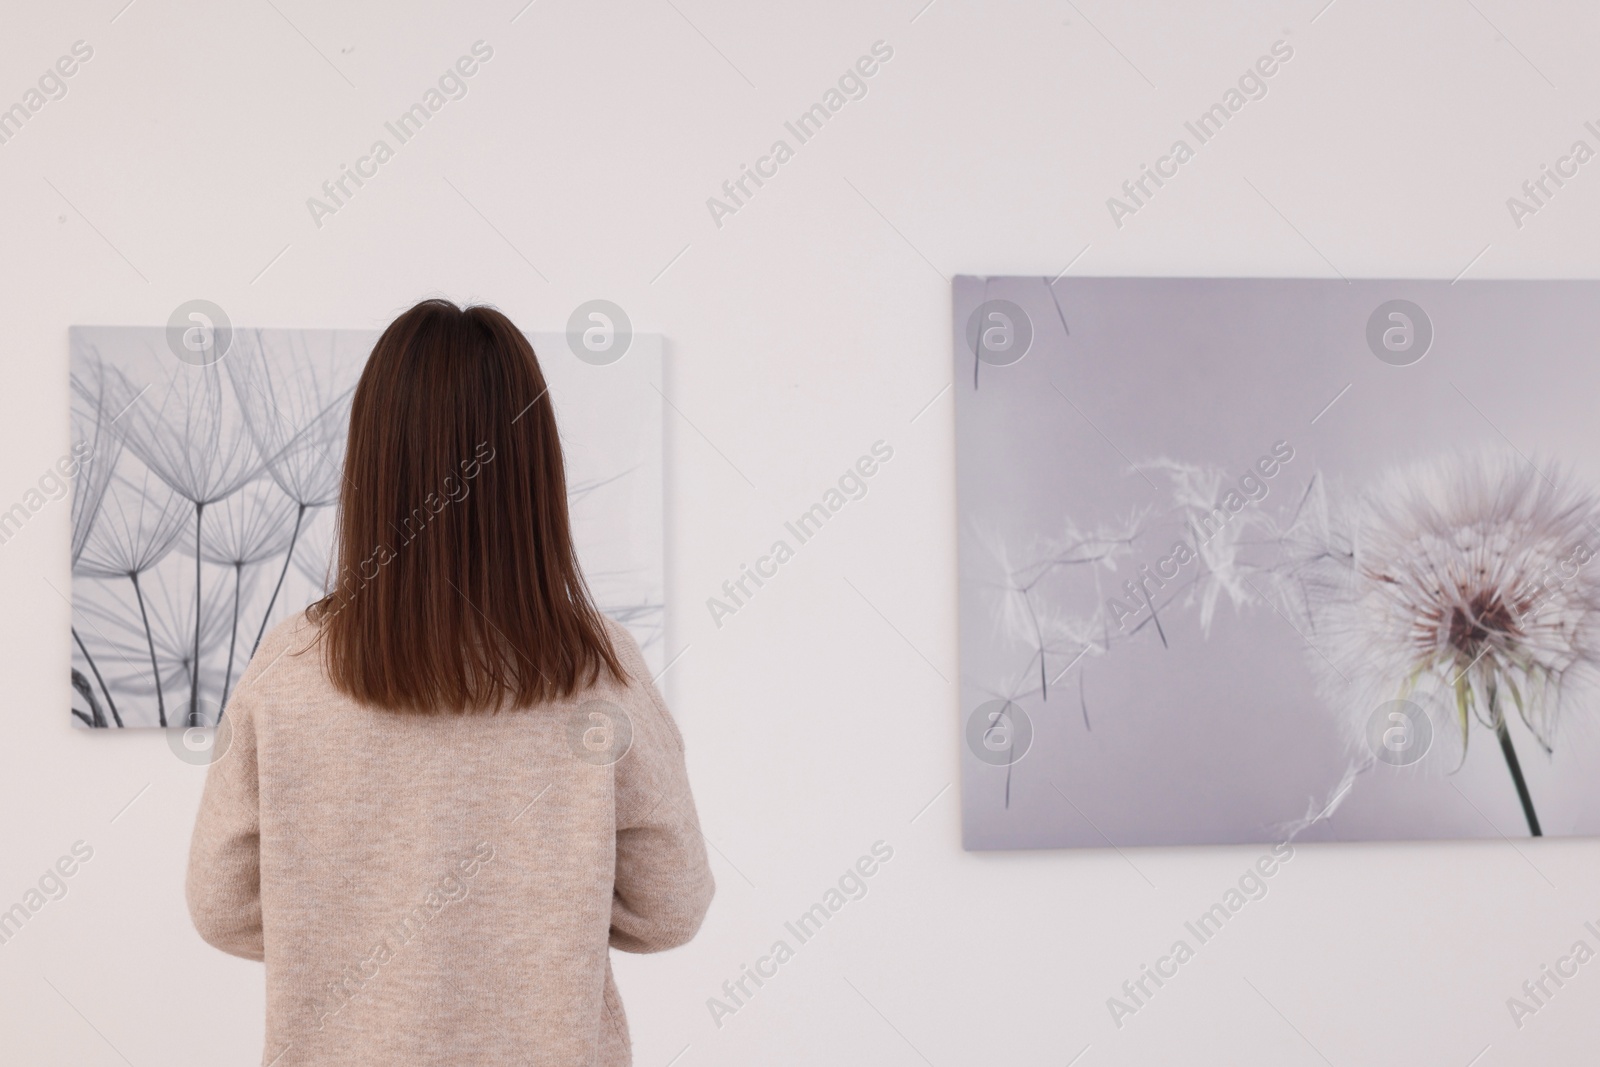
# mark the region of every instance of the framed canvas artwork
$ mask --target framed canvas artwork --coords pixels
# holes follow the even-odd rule
[[[84,728],[203,727],[217,723],[232,687],[267,629],[325,594],[332,571],[333,532],[352,393],[377,334],[360,330],[230,328],[226,337],[186,345],[191,330],[210,330],[209,320],[193,327],[83,326],[70,329],[73,454],[78,464],[72,506],[72,718]],[[654,671],[662,666],[664,611],[661,337],[633,334],[623,358],[604,364],[575,356],[564,333],[530,334],[551,391],[564,444],[572,520],[581,564],[601,610],[631,627]]]
[[[971,849],[1586,835],[1600,831],[1600,660],[1600,284],[1581,281],[1416,281],[1260,279],[957,277],[953,321],[959,541],[964,843]]]

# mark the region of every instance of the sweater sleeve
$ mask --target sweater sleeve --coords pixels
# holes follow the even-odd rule
[[[210,764],[193,833],[186,882],[187,902],[194,926],[205,941],[226,953],[258,961],[265,959],[260,888],[260,847],[256,739],[251,694],[242,681],[226,711],[231,734],[226,750]]]
[[[662,951],[684,944],[698,932],[715,890],[688,780],[682,738],[631,637],[618,626],[612,634],[619,654],[632,679],[626,694],[633,735],[630,750],[615,764],[617,825],[614,891],[609,944],[620,950],[639,953]]]

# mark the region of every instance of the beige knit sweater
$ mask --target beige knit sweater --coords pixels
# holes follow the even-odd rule
[[[607,623],[631,683],[602,682],[568,702],[490,715],[404,715],[365,707],[336,692],[325,675],[313,625],[300,616],[275,628],[254,656],[229,703],[227,751],[210,766],[192,843],[187,882],[188,907],[201,937],[224,952],[266,962],[266,1038],[262,1064],[517,1067],[630,1064],[629,1032],[610,968],[609,948],[648,953],[682,945],[697,932],[714,891],[685,769],[681,735],[649,677],[636,643],[620,625]]]

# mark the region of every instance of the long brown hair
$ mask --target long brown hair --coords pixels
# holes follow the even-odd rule
[[[365,703],[400,711],[459,710],[525,706],[571,695],[606,671],[620,679],[623,671],[579,569],[570,531],[562,451],[552,402],[533,347],[512,322],[496,309],[429,299],[400,315],[379,337],[353,395],[338,522],[336,575],[329,595],[312,606],[331,679],[338,689]]]

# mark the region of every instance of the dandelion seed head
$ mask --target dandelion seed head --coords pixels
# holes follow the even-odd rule
[[[1316,551],[1322,566],[1308,603],[1320,656],[1313,658],[1329,701],[1348,710],[1348,724],[1359,737],[1373,706],[1398,696],[1436,696],[1453,712],[1465,744],[1469,713],[1493,729],[1512,706],[1548,750],[1560,708],[1600,681],[1600,575],[1583,570],[1600,542],[1600,499],[1560,470],[1542,471],[1513,452],[1489,451],[1453,455],[1392,470],[1368,493],[1353,502]]]

